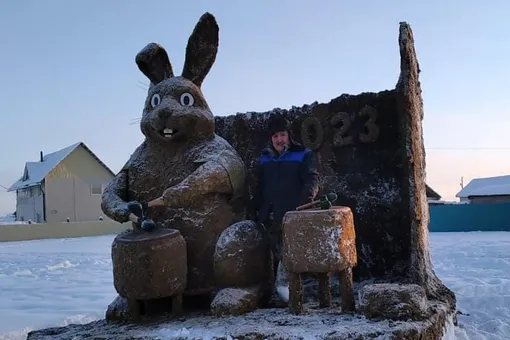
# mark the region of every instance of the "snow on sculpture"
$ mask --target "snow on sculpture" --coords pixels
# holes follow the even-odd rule
[[[224,282],[220,282],[219,288],[235,288],[236,294],[229,294],[229,310],[236,311],[244,306],[248,295],[256,302],[263,294],[269,265],[260,267],[260,256],[265,248],[261,235],[247,221],[243,222],[244,210],[234,203],[243,193],[245,181],[245,171],[243,162],[236,150],[224,139],[215,134],[215,120],[201,89],[201,84],[214,63],[218,48],[219,28],[213,15],[205,13],[199,20],[188,41],[182,75],[176,77],[165,49],[157,43],[150,43],[136,55],[136,63],[141,71],[151,81],[144,107],[140,126],[145,139],[104,191],[101,208],[111,218],[121,223],[132,221],[136,230],[140,228],[140,219],[127,208],[134,202],[156,202],[156,206],[147,209],[145,218],[155,223],[157,228],[169,228],[178,230],[186,242],[187,256],[187,284],[183,296],[201,296],[207,300],[216,293],[215,262],[219,271],[229,272],[229,281],[226,287]],[[128,305],[121,296],[117,298],[107,312],[107,318],[122,318]],[[231,252],[244,247],[255,250],[256,261],[246,258],[225,262],[222,256],[228,257]],[[221,306],[227,291],[218,294],[212,306]],[[223,253],[215,254],[217,242],[221,245]],[[247,282],[247,273],[252,280]],[[249,290],[242,289],[249,286]]]
[[[354,311],[355,307],[353,292],[352,268],[357,264],[357,257],[353,216],[352,212],[349,207],[338,206],[307,209],[299,211],[290,211],[285,214],[283,224],[284,263],[289,275],[290,291],[290,302],[289,309],[292,313],[299,314],[303,312],[302,301],[302,288],[301,273],[317,273],[319,281],[319,304],[322,308],[331,307],[330,273],[339,273],[341,302],[343,312]]]
[[[338,193],[337,204],[351,209],[355,236],[357,262],[352,271],[356,298],[354,315],[336,312],[335,299],[331,310],[324,310],[315,298],[317,290],[307,278],[303,278],[303,314],[296,316],[284,309],[258,309],[240,316],[221,318],[205,315],[176,320],[163,319],[136,326],[99,320],[83,325],[72,325],[30,332],[26,339],[114,338],[121,340],[175,338],[281,339],[307,336],[319,339],[355,339],[382,338],[434,340],[449,336],[456,321],[456,296],[436,275],[432,266],[428,241],[428,214],[425,179],[425,157],[422,130],[423,109],[418,64],[411,27],[403,21],[399,26],[400,76],[394,89],[355,95],[344,94],[326,103],[319,103],[261,113],[247,113],[215,118],[215,125],[202,117],[211,111],[196,108],[198,97],[197,90],[205,73],[203,66],[212,64],[210,50],[216,51],[217,27],[211,15],[205,15],[197,26],[189,42],[184,76],[192,78],[194,85],[183,77],[175,77],[163,49],[153,44],[142,52],[139,67],[152,77],[142,126],[146,139],[105,192],[103,206],[108,215],[122,222],[130,220],[127,201],[170,203],[169,207],[152,207],[147,210],[147,218],[159,224],[153,233],[166,227],[179,229],[189,249],[187,294],[215,285],[217,291],[210,309],[217,314],[234,314],[256,308],[266,279],[269,255],[253,222],[245,220],[243,213],[234,208],[233,196],[250,194],[256,184],[255,165],[262,146],[267,143],[266,128],[268,119],[274,114],[283,114],[291,123],[293,132],[307,146],[315,150],[319,157],[322,191]],[[339,229],[331,224],[331,235],[324,225],[316,233],[328,246],[314,252],[312,242],[304,248],[317,260],[322,250],[331,265],[341,258],[351,257],[323,236],[332,235],[338,241]],[[193,103],[186,112],[200,112],[177,119],[178,114],[167,121],[172,126],[158,125],[157,109],[167,106],[180,114],[191,101],[193,94]],[[109,308],[107,315],[122,318],[129,309],[123,299],[118,298]],[[332,295],[351,303],[352,294],[346,300],[341,292],[351,292],[340,287],[332,289]],[[326,271],[305,259],[304,263],[321,275]],[[219,159],[210,150],[221,150],[230,156]],[[323,307],[331,302],[326,292],[322,297]],[[327,277],[319,281],[319,288],[327,288]],[[300,221],[293,229],[299,232],[305,224]],[[331,277],[332,286],[342,284]],[[191,62],[200,53],[200,63]],[[231,177],[237,168],[240,177]],[[189,134],[199,125],[200,132]],[[226,170],[213,166],[219,163]],[[213,131],[229,143],[216,137]],[[245,173],[239,157],[244,161]],[[291,257],[291,263],[300,263]]]
[[[129,230],[119,234],[112,243],[111,257],[112,257],[114,287],[120,296],[126,300],[130,319],[135,320],[139,319],[141,314],[150,314],[154,309],[149,300],[165,298],[170,298],[172,311],[175,316],[180,316],[182,312],[182,293],[186,290],[187,278],[187,260],[186,243],[178,230],[166,228],[160,228],[151,233],[145,233]]]

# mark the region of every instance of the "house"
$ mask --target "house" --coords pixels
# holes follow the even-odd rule
[[[16,221],[26,221],[30,220],[37,223],[48,222],[65,222],[69,217],[69,221],[87,221],[98,220],[103,213],[100,207],[103,189],[114,178],[114,174],[83,142],[78,142],[61,150],[44,155],[41,150],[39,161],[31,162],[26,162],[22,177],[10,187],[8,191],[16,191]]]
[[[426,195],[428,203],[431,204],[439,203],[441,199],[441,195],[431,188],[430,186],[426,185]]]
[[[456,195],[460,200],[460,202],[467,202],[471,204],[482,203],[491,203],[510,202],[510,175],[504,175],[506,176],[501,176],[481,178],[476,178],[472,180],[462,189]]]

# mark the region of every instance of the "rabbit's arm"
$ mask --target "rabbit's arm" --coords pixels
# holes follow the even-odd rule
[[[128,170],[124,167],[112,180],[105,189],[102,196],[101,209],[108,217],[118,222],[123,223],[128,222],[130,213],[127,209],[128,191]]]
[[[132,165],[137,163],[143,158],[146,153],[146,144],[142,143],[135,151],[117,175],[113,178],[105,189],[102,196],[101,208],[106,215],[117,222],[124,223],[130,221],[136,221],[128,210],[127,203],[130,199],[129,190],[129,176]]]
[[[164,205],[171,207],[185,207],[193,204],[194,201],[199,201],[203,195],[210,193],[214,193],[233,194],[235,190],[235,181],[231,180],[232,169],[228,169],[219,161],[212,160],[206,162],[181,182],[169,188],[163,193],[162,198]]]

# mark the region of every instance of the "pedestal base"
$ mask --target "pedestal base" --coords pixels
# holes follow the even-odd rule
[[[338,305],[334,301],[331,309],[317,309],[317,302],[307,303],[303,306],[306,313],[296,316],[288,313],[287,309],[260,309],[242,316],[219,317],[206,315],[190,317],[185,320],[172,320],[164,319],[154,320],[146,324],[138,324],[134,329],[133,325],[122,323],[109,323],[103,320],[81,325],[71,325],[64,327],[34,331],[29,333],[27,340],[51,340],[100,338],[122,340],[153,340],[165,338],[196,339],[204,337],[222,339],[231,338],[236,339],[293,339],[304,335],[317,339],[339,340],[356,339],[371,339],[375,337],[383,339],[432,340],[440,339],[448,332],[453,332],[454,313],[447,305],[437,301],[428,301],[429,309],[435,311],[420,321],[406,321],[370,320],[361,315],[342,314]]]

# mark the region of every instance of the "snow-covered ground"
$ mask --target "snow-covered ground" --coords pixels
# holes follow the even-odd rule
[[[29,330],[50,326],[65,325],[71,323],[84,323],[103,317],[106,307],[116,295],[112,282],[110,247],[114,235],[107,236],[65,239],[57,239],[0,243],[0,316],[0,340],[25,339]]]
[[[87,322],[103,317],[106,307],[116,295],[112,283],[110,248],[113,235],[95,237],[45,240],[5,243],[0,244],[0,339],[24,339],[30,329]],[[457,339],[486,339],[497,340],[510,339],[510,232],[475,232],[471,233],[431,233],[430,238],[433,260],[436,272],[448,286],[457,293],[459,311],[469,315],[459,315],[460,327],[456,329]]]
[[[456,293],[458,310],[467,315],[458,315],[459,327],[456,331],[457,339],[488,340],[510,340],[510,232],[471,232],[469,233],[430,233],[430,240],[431,252],[435,270],[444,283]]]

